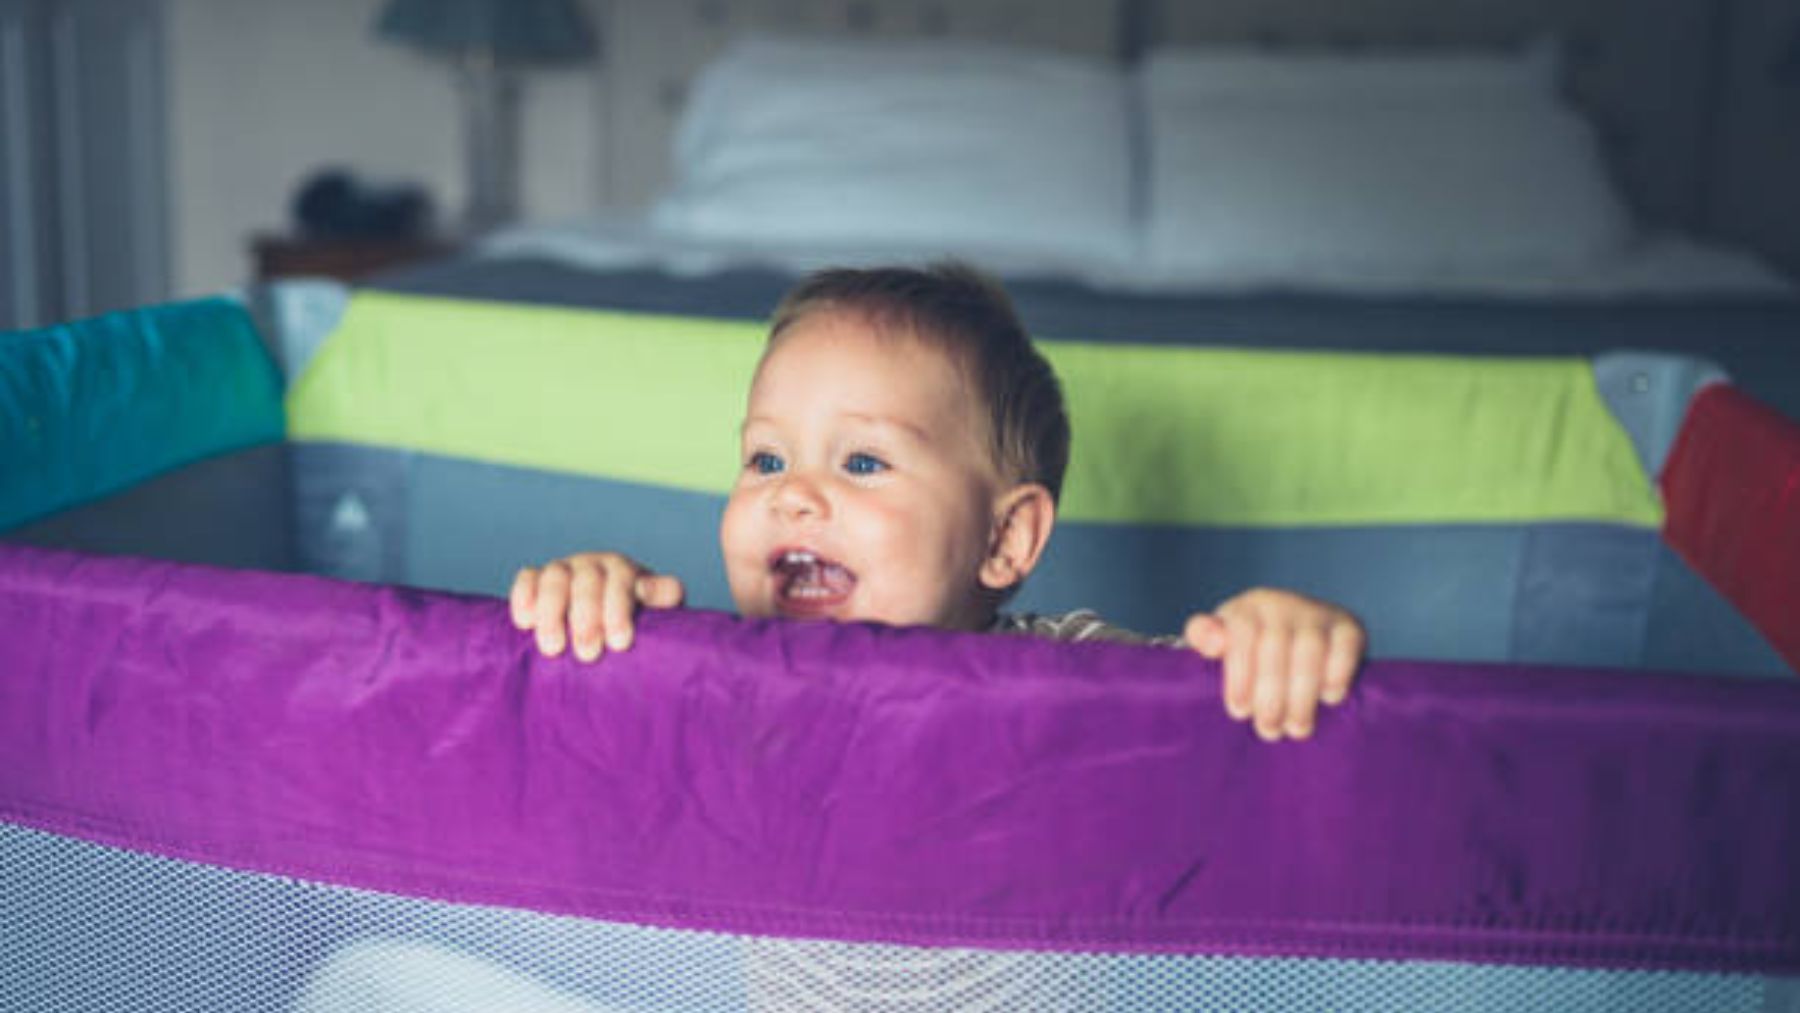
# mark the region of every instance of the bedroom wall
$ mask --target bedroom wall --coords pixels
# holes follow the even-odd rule
[[[444,216],[454,216],[463,199],[458,111],[447,68],[418,54],[377,42],[369,31],[382,0],[166,0],[172,275],[178,294],[211,292],[246,280],[250,267],[246,242],[253,231],[282,228],[296,184],[323,164],[342,164],[378,177],[417,180],[430,188]],[[667,176],[667,134],[691,69],[747,24],[892,34],[954,34],[1017,39],[1095,53],[1115,52],[1132,28],[1129,12],[1152,0],[828,0],[582,0],[604,35],[605,60],[595,68],[533,74],[524,103],[522,168],[524,211],[530,217],[574,216],[599,206],[630,207],[646,203]],[[1774,87],[1768,71],[1781,36],[1800,15],[1792,0],[1654,0],[1656,10],[1708,9],[1713,2],[1735,3],[1726,117],[1718,130],[1719,160],[1706,169],[1708,214],[1692,217],[1681,194],[1699,196],[1688,158],[1698,145],[1679,131],[1653,137],[1672,154],[1654,159],[1672,220],[1699,216],[1727,238],[1752,244],[1800,276],[1800,132],[1800,92]],[[1222,0],[1202,8],[1184,0],[1166,0],[1160,21],[1200,20],[1201,28],[1237,9],[1303,23],[1343,16],[1331,2]],[[1653,119],[1665,126],[1695,123],[1690,108],[1671,98]],[[1516,10],[1489,0],[1472,0],[1441,16],[1461,26],[1473,10]],[[1582,0],[1592,10],[1644,13],[1634,0]],[[1181,37],[1182,24],[1145,24],[1136,29]],[[1415,8],[1418,0],[1385,0],[1382,9]],[[1423,24],[1417,31],[1426,39],[1448,29]]]
[[[161,300],[168,292],[166,138],[161,102],[163,65],[161,0],[0,0],[0,329],[27,328]]]
[[[179,294],[204,293],[241,282],[250,268],[246,242],[252,231],[280,228],[297,184],[322,164],[343,164],[376,176],[417,180],[429,186],[442,211],[453,214],[463,201],[458,109],[446,66],[375,40],[369,31],[383,0],[166,0],[175,278]],[[692,0],[580,0],[602,35],[603,60],[598,66],[531,75],[523,104],[522,196],[526,217],[567,217],[600,207],[639,207],[653,198],[667,176],[669,132],[683,97],[683,82],[730,37],[750,25],[795,30],[1009,39],[1107,55],[1116,49],[1121,0]]]
[[[1731,47],[1724,83],[1725,114],[1720,123],[1719,156],[1710,194],[1710,216],[1714,229],[1727,238],[1753,246],[1775,261],[1796,279],[1800,279],[1800,80],[1780,80],[1776,70],[1785,46],[1800,39],[1800,5],[1791,0],[1739,0],[1731,28]]]
[[[211,292],[243,282],[251,269],[247,241],[253,231],[282,229],[295,186],[321,165],[344,165],[376,178],[419,180],[430,188],[442,216],[454,216],[463,199],[458,111],[447,67],[414,52],[375,41],[370,30],[383,0],[167,0],[168,105],[174,288],[181,296]],[[598,175],[597,77],[590,69],[533,74],[529,82],[522,128],[522,195],[527,215],[557,216],[588,211],[596,200]]]

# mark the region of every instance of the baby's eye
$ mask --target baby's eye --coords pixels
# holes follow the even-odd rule
[[[777,474],[785,469],[785,462],[778,455],[765,451],[757,451],[750,455],[748,463],[749,469],[761,475]]]
[[[889,465],[880,459],[867,453],[858,452],[852,454],[846,459],[844,467],[850,473],[854,475],[871,475],[887,470]]]

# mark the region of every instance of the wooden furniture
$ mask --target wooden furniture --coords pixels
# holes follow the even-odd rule
[[[406,238],[342,237],[327,238],[272,234],[258,234],[251,239],[255,279],[259,281],[298,276],[327,277],[349,282],[360,280],[376,272],[448,256],[456,252],[458,244],[449,238],[436,236]]]

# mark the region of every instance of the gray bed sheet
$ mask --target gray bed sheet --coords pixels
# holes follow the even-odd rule
[[[1036,278],[1006,280],[1025,324],[1037,337],[1137,343],[1481,355],[1590,355],[1619,350],[1677,353],[1718,363],[1742,390],[1800,422],[1800,300],[1762,297],[1519,300],[1458,297],[1370,298],[1300,293],[1186,296],[1110,292],[1068,281]],[[796,276],[775,270],[739,269],[690,278],[650,268],[596,272],[531,257],[447,260],[377,277],[367,287],[394,292],[739,319],[765,319]]]

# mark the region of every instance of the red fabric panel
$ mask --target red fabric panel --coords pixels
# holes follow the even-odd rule
[[[1800,673],[1800,426],[1728,385],[1718,383],[1701,391],[1692,403],[1660,479],[1666,505],[1665,538],[1672,547],[1749,618],[1796,671]]]

